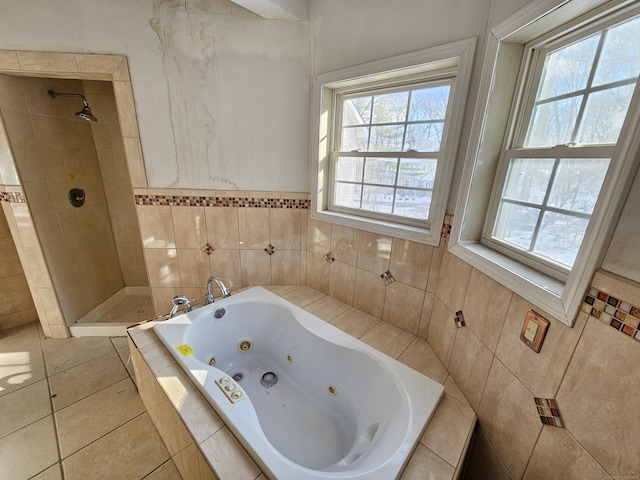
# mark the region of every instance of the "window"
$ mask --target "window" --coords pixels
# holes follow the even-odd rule
[[[634,133],[640,125],[637,87],[640,64],[640,9],[630,1],[611,2],[590,0],[551,8],[549,2],[536,1],[493,29],[488,40],[489,46],[467,161],[456,208],[450,250],[552,315],[570,325],[574,320],[593,272],[598,266],[636,169],[639,143]]]
[[[442,141],[453,79],[442,81],[382,89],[364,93],[337,93],[336,121],[334,147],[332,154],[332,193],[329,205],[330,210],[361,214],[372,218],[389,219],[419,226],[428,222],[432,195],[439,165],[442,161]]]
[[[374,232],[434,245],[438,245],[452,175],[469,79],[475,40],[468,40],[318,76],[316,80],[316,110],[313,114],[318,135],[313,156],[317,194],[312,199],[312,217],[317,219]]]
[[[503,249],[529,264],[541,263],[539,268],[564,281],[576,260],[597,200],[634,92],[640,70],[640,18],[636,17],[607,25],[602,23],[543,47],[531,46],[533,58],[530,74],[536,87],[528,90],[533,93],[523,107],[521,126],[513,141],[514,146],[503,153],[503,173],[497,185],[499,196],[485,226],[484,240],[495,248]]]

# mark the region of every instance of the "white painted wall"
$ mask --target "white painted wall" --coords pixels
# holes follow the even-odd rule
[[[265,20],[226,0],[151,0],[147,1],[111,0],[32,0],[28,3],[0,0],[0,49],[124,54],[128,56],[149,185],[153,187],[210,188],[299,191],[307,190],[307,160],[310,59],[310,24],[275,20]]]

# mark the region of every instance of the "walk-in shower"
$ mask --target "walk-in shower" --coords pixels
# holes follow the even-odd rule
[[[84,106],[81,111],[74,113],[78,117],[91,122],[98,122],[98,120],[92,113],[85,96],[79,93],[59,93],[52,90],[48,90],[49,97],[54,98],[59,97],[79,97],[83,99]]]

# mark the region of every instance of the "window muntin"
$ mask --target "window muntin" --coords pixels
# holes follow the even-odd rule
[[[515,147],[504,151],[501,182],[497,185],[500,193],[488,215],[483,241],[527,264],[538,267],[559,279],[566,279],[576,259],[597,200],[636,86],[640,69],[640,16],[589,33],[534,52],[531,72],[539,72],[534,96],[524,110],[524,128],[513,137]]]
[[[428,223],[433,192],[441,151],[452,84],[452,80],[396,86],[372,91],[338,92],[336,96],[337,109],[332,170],[332,193],[329,208],[336,211],[355,212],[360,215],[418,225]]]

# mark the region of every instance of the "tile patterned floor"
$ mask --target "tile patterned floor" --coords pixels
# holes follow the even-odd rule
[[[179,480],[180,476],[141,401],[133,383],[132,374],[127,368],[128,348],[125,338],[76,338],[59,340],[44,338],[39,326],[35,323],[3,332],[0,342],[0,479],[75,480],[119,479]]]

